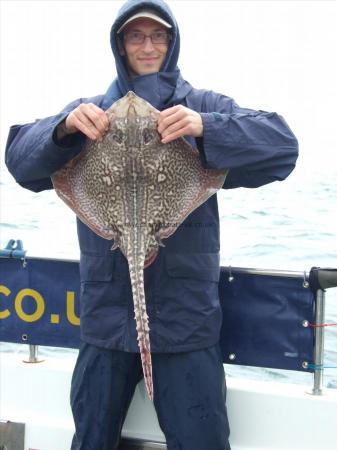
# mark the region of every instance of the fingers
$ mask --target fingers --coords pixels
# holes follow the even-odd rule
[[[185,127],[180,128],[176,131],[175,132],[171,132],[162,138],[161,142],[164,144],[168,143],[174,140],[187,135],[191,135],[191,133],[189,131],[189,127],[185,126]]]
[[[68,133],[72,133],[80,131],[88,137],[93,140],[101,140],[109,128],[109,120],[105,112],[100,108],[95,105],[90,103],[91,104],[81,104],[70,113],[65,122],[65,126]]]
[[[88,107],[91,108],[93,120],[96,126],[100,131],[101,133],[105,133],[109,128],[109,120],[107,114],[100,108],[94,104],[88,104]]]
[[[72,116],[68,116],[70,117],[68,118],[73,120],[69,121],[69,126],[71,125],[72,127],[78,129],[76,130],[80,131],[88,137],[93,140],[98,140],[100,137],[100,133],[93,122],[90,119],[83,111],[80,110],[74,111]]]
[[[190,134],[190,118],[183,115],[179,112],[168,116],[166,121],[162,122],[158,128],[162,138],[162,143],[167,143],[173,140],[188,134]]]
[[[160,115],[158,121],[158,131],[161,135],[162,141],[163,144],[170,142],[175,139],[184,135],[185,129],[188,124],[184,112],[174,107],[164,111]]]
[[[172,107],[160,112],[158,120],[158,132],[161,134],[171,125],[180,120],[186,115],[185,111],[180,106],[176,106]]]
[[[196,137],[198,136],[202,136],[203,132],[203,126],[200,114],[192,110],[181,105],[179,105],[169,108],[161,112],[158,119],[158,131],[161,135],[163,143],[167,143],[184,135],[188,135]]]

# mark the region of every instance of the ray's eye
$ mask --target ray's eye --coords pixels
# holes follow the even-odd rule
[[[154,138],[155,136],[153,131],[152,131],[147,128],[146,127],[143,131],[143,136],[144,144],[146,145],[150,143]]]
[[[122,131],[118,129],[119,130],[117,130],[112,134],[112,138],[116,143],[121,144],[123,142],[124,138],[123,132]]]

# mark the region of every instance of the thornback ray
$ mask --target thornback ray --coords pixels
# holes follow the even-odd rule
[[[138,344],[140,351],[145,383],[149,398],[153,400],[153,385],[149,323],[146,307],[144,287],[143,270],[153,262],[157,255],[160,246],[164,246],[163,239],[167,239],[188,216],[193,211],[223,186],[227,170],[216,170],[203,168],[198,152],[181,137],[164,145],[157,130],[159,111],[147,102],[130,91],[106,111],[110,122],[109,129],[101,142],[88,140],[81,153],[52,175],[52,181],[57,194],[76,214],[80,220],[101,237],[113,241],[112,251],[119,247],[128,262],[133,298]]]

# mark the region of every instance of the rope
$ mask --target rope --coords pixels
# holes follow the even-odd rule
[[[333,326],[337,326],[337,323],[333,323],[317,324],[309,323],[309,325],[308,326],[313,328],[324,327]]]
[[[332,366],[328,365],[322,365],[308,364],[308,368],[316,370],[333,369],[337,369],[337,366],[331,365]]]

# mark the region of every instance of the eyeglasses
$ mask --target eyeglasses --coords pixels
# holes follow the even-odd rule
[[[167,44],[170,39],[171,39],[171,35],[165,31],[156,31],[152,33],[149,35],[144,34],[143,32],[137,31],[131,31],[124,34],[124,41],[129,44],[140,45],[144,43],[146,38],[149,37],[151,40],[152,44]]]

